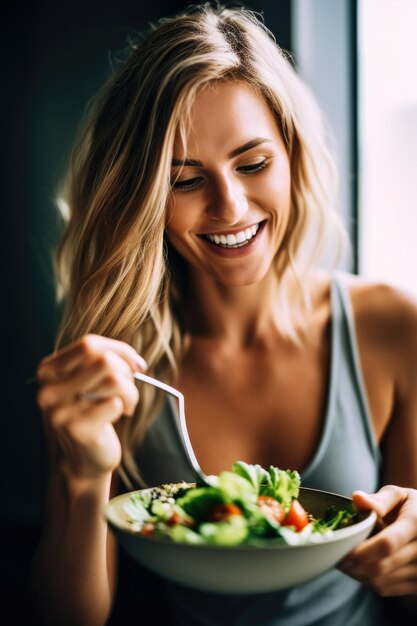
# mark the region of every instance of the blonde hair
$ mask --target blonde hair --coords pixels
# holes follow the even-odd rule
[[[332,160],[325,145],[321,115],[309,92],[297,75],[291,63],[257,15],[245,8],[231,9],[205,3],[177,16],[160,20],[134,48],[98,94],[81,130],[61,192],[60,202],[69,208],[67,223],[57,251],[57,267],[65,309],[57,345],[73,341],[87,333],[96,333],[128,342],[147,360],[150,373],[173,381],[182,352],[184,330],[181,326],[178,275],[164,240],[164,232],[174,138],[178,130],[184,136],[194,98],[199,89],[213,81],[240,80],[251,86],[264,97],[275,114],[287,147],[292,173],[292,205],[291,218],[276,260],[280,281],[281,331],[294,340],[311,301],[310,269],[318,265],[329,234],[342,245],[345,238],[344,230],[334,209],[335,173]],[[129,477],[141,483],[134,452],[156,413],[158,400],[152,387],[144,386],[135,418],[127,422],[121,434],[123,451],[122,473],[128,485]],[[288,284],[296,275],[299,286],[298,300],[290,302]]]

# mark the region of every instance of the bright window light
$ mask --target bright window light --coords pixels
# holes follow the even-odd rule
[[[359,0],[358,7],[359,133],[359,273],[370,278],[391,283],[417,296],[417,39],[416,35],[417,19],[417,0]]]

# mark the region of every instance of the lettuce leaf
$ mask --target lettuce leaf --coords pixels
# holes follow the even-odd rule
[[[270,476],[268,471],[258,464],[249,464],[243,461],[236,461],[232,467],[232,472],[246,479],[253,487],[257,495],[260,495],[261,489],[271,484]]]
[[[272,494],[266,493],[261,495],[271,495],[277,499],[285,508],[289,507],[291,500],[298,498],[301,481],[299,473],[295,470],[282,470],[270,465],[269,472],[271,479],[271,485],[273,492]]]
[[[268,470],[257,464],[252,465],[242,461],[236,461],[233,465],[232,471],[250,482],[256,492],[256,495],[267,495],[275,498],[287,508],[290,504],[292,499],[298,498],[301,481],[299,473],[295,470],[282,470],[271,465]]]
[[[129,517],[130,521],[135,522],[141,524],[150,518],[151,516],[150,512],[148,511],[148,507],[151,501],[150,495],[146,493],[134,493],[130,498],[128,502],[124,505],[124,509]]]
[[[258,492],[254,485],[244,477],[241,476],[233,472],[224,471],[219,474],[217,482],[217,489],[219,489],[223,495],[226,502],[231,502],[239,504],[252,503],[256,503]]]

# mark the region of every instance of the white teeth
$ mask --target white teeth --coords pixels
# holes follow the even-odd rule
[[[205,235],[209,241],[218,245],[233,247],[238,246],[245,245],[250,239],[256,235],[259,229],[260,225],[259,223],[239,232],[235,234],[230,233],[226,235],[223,234],[219,235],[215,234],[213,235],[209,234]]]

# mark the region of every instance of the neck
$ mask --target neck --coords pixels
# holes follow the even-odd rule
[[[258,283],[241,287],[230,287],[214,281],[202,273],[197,271],[190,272],[189,295],[186,302],[189,333],[194,337],[227,340],[229,344],[238,347],[248,346],[260,338],[265,336],[273,329],[277,328],[276,322],[278,314],[276,300],[278,284],[278,279],[275,272],[271,269],[265,277]]]

